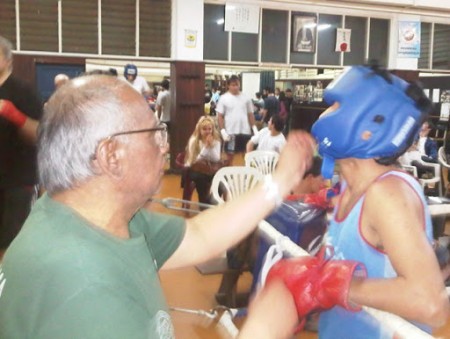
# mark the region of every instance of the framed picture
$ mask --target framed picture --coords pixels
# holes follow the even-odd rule
[[[310,15],[294,14],[292,17],[292,52],[301,52],[314,53],[316,46],[316,39],[317,17],[316,15]]]

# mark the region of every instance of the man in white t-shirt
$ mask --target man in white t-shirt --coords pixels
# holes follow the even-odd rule
[[[234,75],[227,80],[228,91],[220,97],[216,109],[218,120],[219,129],[225,142],[225,147],[231,162],[234,152],[244,152],[247,142],[251,137],[252,129],[255,124],[253,112],[253,104],[250,98],[249,98],[240,91],[240,81],[238,77]]]
[[[132,64],[127,64],[124,69],[124,76],[125,78],[130,84],[134,89],[147,98],[150,94],[150,88],[147,82],[143,77],[139,76],[138,75],[138,70],[136,66]]]
[[[163,80],[161,85],[162,89],[158,94],[156,101],[156,106],[155,110],[158,117],[160,121],[166,123],[169,127],[170,123],[170,95],[169,88],[170,84],[168,80],[166,79],[164,80]]]
[[[277,114],[271,117],[268,123],[268,127],[262,129],[249,140],[246,146],[246,151],[249,152],[253,151],[256,144],[258,150],[269,151],[274,151],[279,153],[285,144],[286,140],[283,134],[281,133],[284,127],[283,119]]]

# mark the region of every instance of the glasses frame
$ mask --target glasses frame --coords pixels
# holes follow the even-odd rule
[[[159,146],[162,148],[166,146],[168,141],[167,138],[168,126],[164,123],[159,123],[156,127],[145,129],[141,129],[128,131],[118,132],[112,134],[105,138],[104,140],[109,140],[115,137],[123,135],[135,134],[140,133],[151,132],[164,131],[166,136],[164,139],[164,143],[163,141]]]

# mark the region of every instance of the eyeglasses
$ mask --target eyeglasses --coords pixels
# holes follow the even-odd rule
[[[156,127],[152,128],[135,130],[119,132],[112,134],[105,138],[105,140],[109,140],[117,136],[132,134],[139,133],[151,132],[155,132],[155,138],[156,144],[158,144],[160,148],[164,148],[167,146],[168,142],[168,136],[167,125],[164,123],[159,123]]]

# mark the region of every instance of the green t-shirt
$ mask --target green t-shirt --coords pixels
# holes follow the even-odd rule
[[[9,248],[0,267],[0,338],[173,338],[173,329],[157,271],[179,246],[185,234],[185,223],[182,218],[153,213],[143,210],[138,211],[129,224],[131,239],[119,239],[90,224],[70,208],[44,195],[35,205],[21,231]]]

